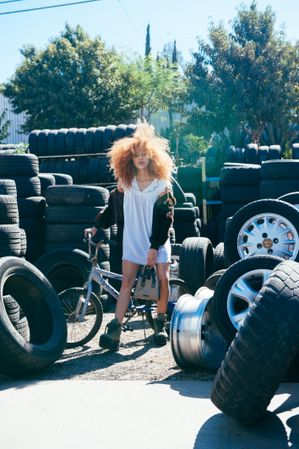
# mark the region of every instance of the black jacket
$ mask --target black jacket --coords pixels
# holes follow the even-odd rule
[[[175,199],[172,194],[169,192],[160,196],[157,200],[154,206],[153,215],[152,233],[150,238],[151,248],[157,249],[167,241],[169,234],[169,229],[173,221],[173,207],[175,203]],[[115,188],[110,194],[108,204],[105,209],[97,214],[95,226],[99,229],[102,228],[107,228],[116,223],[118,227],[118,232],[122,233],[124,224],[123,202],[124,198],[124,194]],[[169,197],[172,202],[165,202]]]

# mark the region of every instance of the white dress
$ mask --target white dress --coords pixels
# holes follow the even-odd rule
[[[145,265],[147,260],[147,256],[150,248],[150,237],[152,232],[153,214],[154,205],[159,196],[168,187],[172,188],[167,181],[155,179],[145,189],[141,190],[137,182],[136,177],[134,177],[130,188],[124,188],[124,221],[123,244],[123,254],[122,259],[130,261],[138,264]],[[163,246],[159,246],[157,257],[157,263],[165,263],[171,261],[171,246],[169,237]]]

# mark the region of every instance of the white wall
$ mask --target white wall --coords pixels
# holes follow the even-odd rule
[[[10,120],[9,130],[8,128],[9,133],[8,137],[1,142],[4,143],[10,143],[14,144],[19,143],[27,143],[28,139],[28,135],[21,133],[21,126],[25,121],[25,117],[26,117],[25,113],[15,114],[12,109],[10,102],[4,95],[0,93],[0,115],[5,109],[6,111],[5,120]]]

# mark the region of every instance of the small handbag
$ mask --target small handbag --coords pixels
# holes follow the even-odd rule
[[[156,268],[145,265],[140,265],[137,275],[137,281],[133,296],[133,298],[141,300],[145,300],[156,301],[159,299],[159,281],[156,272]]]

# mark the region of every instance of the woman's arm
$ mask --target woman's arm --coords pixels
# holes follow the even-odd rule
[[[153,214],[153,219],[152,234],[150,238],[151,249],[157,249],[166,242],[169,236],[169,230],[173,222],[174,209],[175,199],[171,191],[167,189],[160,195],[155,204]]]

